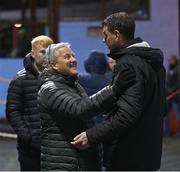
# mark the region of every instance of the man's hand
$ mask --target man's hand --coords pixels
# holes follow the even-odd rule
[[[79,149],[86,149],[90,147],[90,145],[88,141],[88,139],[86,133],[87,132],[83,132],[81,133],[75,137],[74,137],[72,142],[71,143],[72,145]]]

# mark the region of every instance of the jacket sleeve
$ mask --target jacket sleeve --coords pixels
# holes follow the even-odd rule
[[[136,83],[126,90],[122,95],[117,102],[117,106],[115,111],[113,112],[115,113],[106,120],[101,123],[96,125],[92,128],[86,131],[88,139],[91,144],[97,143],[111,136],[122,133],[132,127],[139,119],[142,113],[142,109],[144,97],[144,85],[143,80],[139,77],[144,77],[141,75],[136,75]]]
[[[8,90],[6,108],[6,115],[7,119],[11,125],[18,136],[20,138],[24,140],[25,141],[29,141],[30,139],[30,135],[28,127],[25,121],[24,110],[23,112],[24,104],[24,96],[22,82],[19,77],[15,79],[10,82],[10,84]]]
[[[39,99],[38,101],[40,106],[44,106],[44,108],[49,109],[47,110],[53,113],[53,112],[59,115],[61,115],[65,114],[66,117],[71,119],[76,118],[88,118],[97,115],[101,112],[105,111],[111,108],[112,108],[117,100],[113,95],[111,86],[108,86],[103,89],[95,94],[89,97],[81,97],[77,95],[77,93],[70,92],[69,90],[63,88],[57,87],[56,86],[53,82],[49,82],[41,86],[39,93]]]

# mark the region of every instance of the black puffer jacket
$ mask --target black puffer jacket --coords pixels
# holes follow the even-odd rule
[[[163,57],[162,52],[158,49],[154,49],[147,46],[147,43],[142,42],[140,38],[134,40],[120,50],[111,51],[109,55],[116,60],[117,64],[115,67],[115,74],[121,69],[123,65],[127,64],[133,67],[136,73],[136,83],[124,92],[117,103],[117,105],[107,118],[107,120],[91,129],[87,130],[87,135],[88,139],[91,144],[97,143],[103,140],[104,144],[105,166],[110,170],[119,170],[138,171],[142,170],[144,171],[148,170],[153,171],[160,168],[162,145],[162,139],[163,117],[166,111],[165,86],[165,70],[163,66]]]
[[[17,73],[17,75],[11,82],[8,89],[7,103],[6,106],[6,115],[8,120],[17,134],[18,136],[18,148],[20,151],[24,151],[27,153],[31,153],[35,154],[40,155],[40,116],[38,112],[37,104],[38,84],[37,86],[38,77],[39,73],[38,72],[35,68],[33,64],[33,60],[30,54],[25,57],[24,62],[24,66],[25,68]]]
[[[91,170],[100,170],[100,166],[96,148],[93,146],[86,150],[78,150],[69,143],[72,141],[73,137],[91,127],[93,123],[88,117],[96,114],[99,112],[111,107],[115,101],[114,97],[111,95],[111,91],[110,87],[105,88],[101,93],[99,93],[95,96],[88,98],[82,87],[78,83],[74,78],[65,76],[58,74],[53,71],[49,70],[45,70],[42,74],[40,78],[40,90],[38,96],[39,106],[40,116],[41,114],[42,129],[41,166],[41,170],[75,170],[84,170],[82,171]]]

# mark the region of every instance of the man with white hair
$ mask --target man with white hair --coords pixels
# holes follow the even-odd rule
[[[91,148],[84,150],[79,150],[70,144],[74,136],[92,126],[93,122],[90,117],[112,107],[121,93],[134,82],[134,71],[127,66],[123,68],[121,72],[112,84],[106,87],[96,94],[88,97],[84,90],[78,82],[77,77],[78,79],[77,63],[74,52],[71,49],[69,43],[61,43],[57,44],[53,44],[48,47],[46,51],[46,57],[48,68],[44,70],[39,79],[40,88],[38,96],[39,108],[41,119],[41,136],[42,141],[41,148],[41,170],[61,170],[70,171],[68,170],[79,171],[96,171],[100,170],[100,164],[97,147],[94,144]]]

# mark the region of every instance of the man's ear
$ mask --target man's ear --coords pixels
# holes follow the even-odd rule
[[[30,54],[31,52],[31,57],[34,58],[35,58],[35,53],[32,49],[31,51]]]
[[[117,30],[115,30],[114,33],[116,37],[116,39],[117,39],[119,43],[123,45],[124,43],[124,38],[123,34],[122,34]]]
[[[121,37],[121,33],[117,30],[115,30],[114,33],[116,37],[116,38],[120,38]]]
[[[53,69],[57,71],[58,69],[57,65],[56,64],[58,63],[53,63],[52,66]]]

